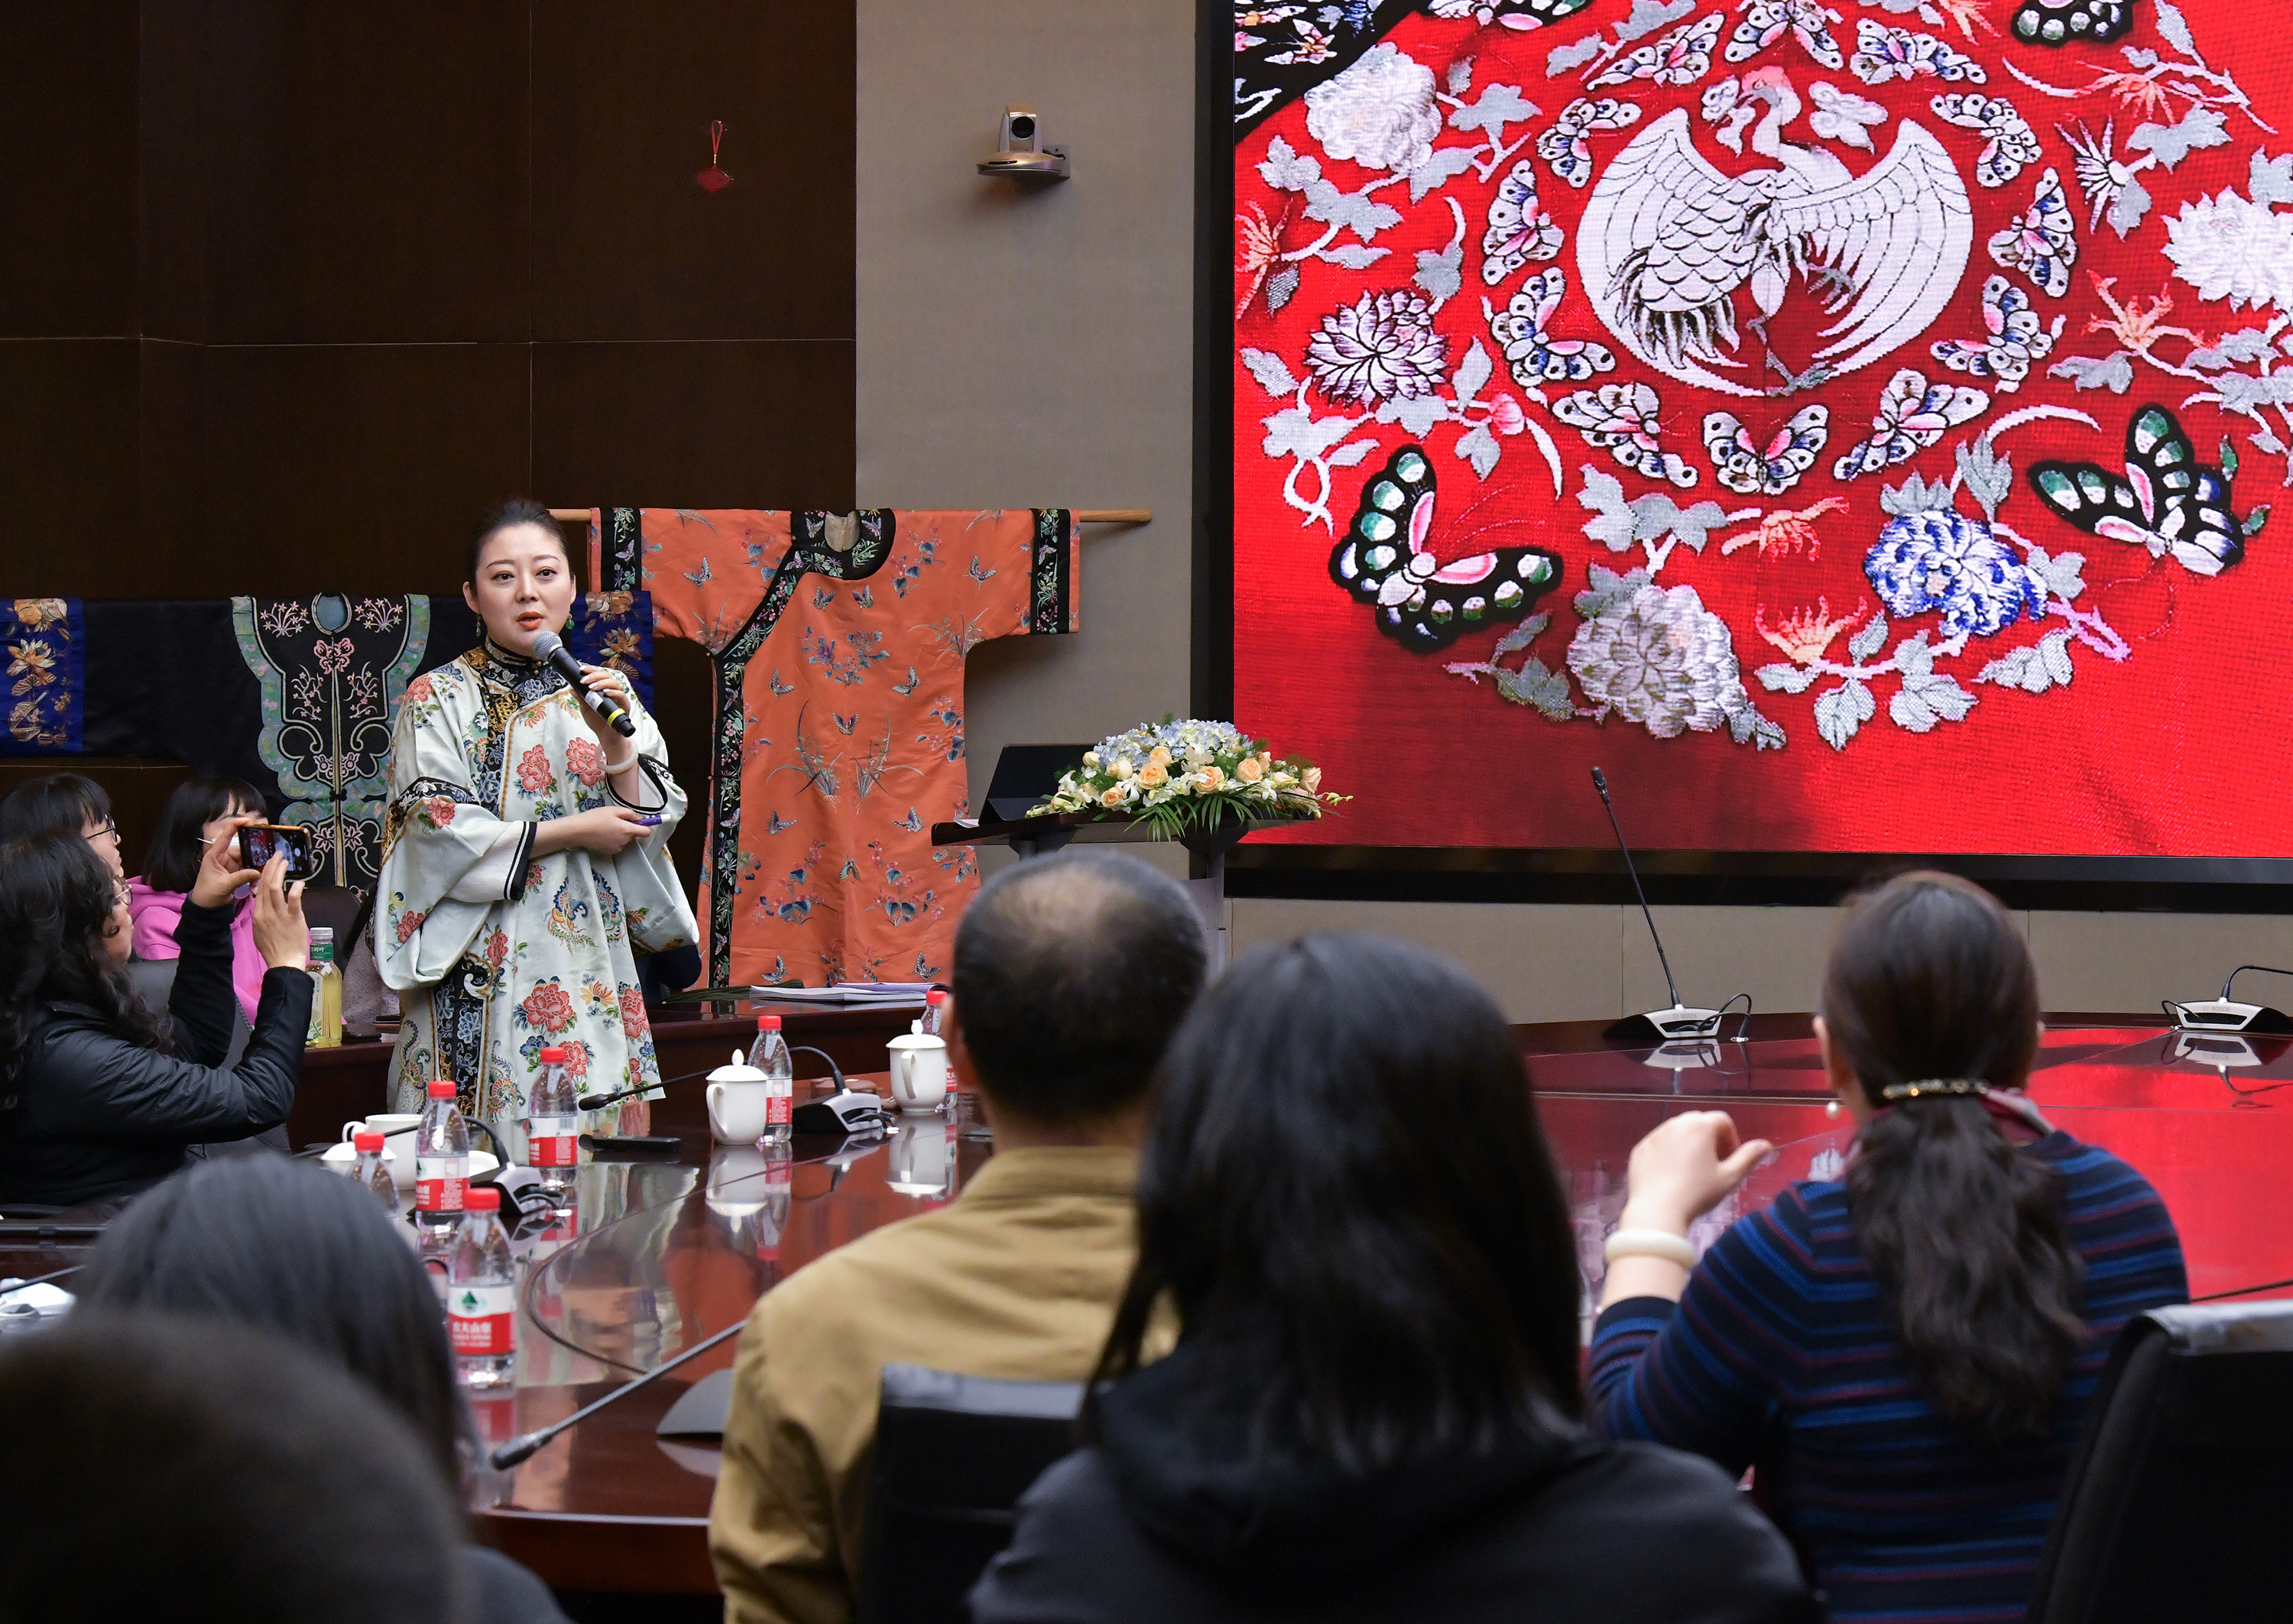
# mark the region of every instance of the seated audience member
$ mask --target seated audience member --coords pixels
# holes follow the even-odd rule
[[[116,874],[124,877],[119,836],[107,792],[98,783],[78,773],[59,772],[22,784],[0,802],[0,845],[53,829],[68,830],[82,836]]]
[[[2116,1333],[2135,1313],[2187,1299],[2184,1264],[2174,1226],[2151,1186],[2118,1158],[2048,1127],[2022,1092],[2039,1043],[2037,975],[2022,937],[2004,909],[1981,888],[1944,874],[1907,874],[1851,904],[1825,972],[1815,1029],[1832,1087],[1859,1126],[1843,1180],[1802,1182],[1729,1229],[1691,1272],[1663,1256],[1618,1255],[1611,1264],[1590,1361],[1600,1426],[1612,1436],[1650,1439],[1706,1456],[1732,1475],[1757,1464],[1778,1516],[1808,1557],[1836,1620],[2020,1620],[2070,1450]],[[1724,1112],[1674,1117],[1634,1148],[1621,1229],[1676,1236],[1727,1195],[1768,1147],[1742,1144]]]
[[[949,1052],[960,1086],[976,1091],[997,1142],[994,1156],[947,1208],[883,1228],[809,1264],[761,1298],[741,1339],[709,1538],[730,1621],[849,1620],[859,1587],[868,1472],[883,1365],[900,1361],[1005,1379],[1080,1381],[1092,1368],[1133,1256],[1132,1185],[1155,1063],[1203,982],[1203,926],[1182,886],[1132,858],[1076,853],[1018,863],[984,887],[964,914],[955,947]]]
[[[285,1157],[204,1163],[156,1187],[112,1224],[75,1284],[82,1306],[104,1311],[157,1312],[247,1325],[286,1337],[362,1380],[412,1427],[441,1483],[456,1494],[478,1448],[433,1287],[420,1263],[372,1195],[344,1178]],[[479,1604],[470,1616],[489,1624],[562,1624],[563,1616],[541,1581],[509,1557],[466,1543],[460,1555],[465,1586]]]
[[[465,1609],[451,1555],[456,1512],[409,1429],[362,1386],[284,1341],[241,1328],[149,1317],[75,1313],[62,1327],[0,1341],[0,1476],[15,1488],[0,1526],[0,1622],[20,1624],[144,1624],[161,1620],[328,1620],[330,1624],[420,1624],[480,1616]]]
[[[1084,1449],[1049,1470],[1024,1499],[1015,1539],[970,1597],[978,1624],[1047,1620],[1600,1620],[1602,1624],[1704,1624],[1816,1618],[1787,1544],[1718,1470],[1660,1448],[1598,1442],[1578,1422],[1578,1275],[1568,1213],[1508,1024],[1462,969],[1427,949],[1373,936],[1332,933],[1255,952],[1225,974],[1199,1002],[1167,1052],[1138,1181],[1138,1253],[1083,1415]],[[1149,1363],[1151,1325],[1174,1309],[1177,1349]]]
[[[295,1099],[312,995],[299,884],[285,888],[283,854],[260,873],[239,869],[230,843],[212,846],[184,906],[177,938],[182,955],[164,1022],[142,1005],[124,975],[132,932],[125,885],[77,835],[53,831],[0,846],[0,1202],[66,1207],[137,1192],[177,1169],[190,1144],[248,1137],[284,1121]],[[255,880],[254,933],[268,969],[252,1038],[236,1067],[223,1068],[233,1022],[228,905],[232,892]]]
[[[134,925],[132,956],[147,961],[178,957],[175,933],[183,907],[207,852],[218,843],[234,840],[247,820],[262,820],[267,814],[260,794],[241,780],[197,777],[180,785],[170,795],[145,857],[142,875],[130,880],[130,911]],[[250,1027],[255,1017],[266,964],[253,940],[253,909],[234,900],[226,905],[235,909],[231,923],[232,985]]]

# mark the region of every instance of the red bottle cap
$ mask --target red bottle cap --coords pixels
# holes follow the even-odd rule
[[[379,1151],[385,1148],[385,1135],[379,1131],[359,1131],[353,1136],[353,1148],[357,1152]]]
[[[782,1017],[776,1014],[766,1014],[758,1017],[758,1028],[759,1031],[768,1031],[776,1032],[782,1030]]]
[[[545,1064],[552,1064],[563,1063],[566,1059],[566,1051],[561,1046],[547,1046],[539,1051],[539,1060]]]
[[[458,1091],[457,1086],[451,1079],[437,1079],[428,1083],[426,1092],[428,1097],[433,1099],[453,1099]]]
[[[498,1212],[500,1206],[500,1192],[498,1187],[490,1185],[473,1185],[466,1192],[465,1210],[481,1212]]]
[[[928,991],[925,1002],[929,1006],[936,1006],[944,1004],[949,996],[945,989],[933,988]]]

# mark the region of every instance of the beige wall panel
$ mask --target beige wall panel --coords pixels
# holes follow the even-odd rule
[[[2036,911],[2030,916],[2031,945],[2040,971],[2042,999],[2049,1009],[2133,1013],[2157,1010],[2160,998],[2202,999],[2217,996],[2224,975],[2240,964],[2257,963],[2293,968],[2293,918],[2268,916],[2216,916],[2153,913],[2084,914]],[[2286,1007],[2293,987],[2285,978],[2248,974],[2234,989],[2240,998]]]
[[[1524,1022],[1612,1018],[1620,1012],[1619,909],[1605,906],[1503,906],[1445,903],[1368,903],[1239,898],[1232,902],[1232,948],[1237,956],[1250,948],[1316,931],[1353,929],[1379,931],[1430,946],[1459,959],[1495,998],[1511,1021]]]
[[[1736,907],[1659,908],[1653,909],[1684,1002],[1710,1008],[1738,991],[1748,991],[1758,1012],[1793,1012],[1811,1010],[1836,918],[1828,909]],[[1625,910],[1622,941],[1623,987],[1626,1012],[1662,1007],[1668,1002],[1663,972],[1637,907]]]
[[[856,483],[863,506],[1050,505],[1153,509],[1150,526],[1085,529],[1081,635],[983,644],[968,662],[968,739],[975,803],[1004,743],[1085,739],[1188,706],[1192,201],[1193,9],[1177,0],[1108,0],[1051,6],[1013,0],[862,0],[858,7]],[[1032,108],[1046,141],[1071,149],[1074,178],[1057,184],[1028,184],[976,175],[1007,103]]]

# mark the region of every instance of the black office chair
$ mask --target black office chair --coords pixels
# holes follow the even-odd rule
[[[1000,1381],[897,1363],[884,1369],[870,1488],[871,1497],[858,1615],[861,1624],[967,1624],[967,1595],[988,1563],[1009,1544],[1016,1522],[1016,1503],[1045,1468],[1074,1448],[1074,1420],[1082,1395],[1082,1383]]]
[[[2150,1624],[2179,1618],[2228,1621],[2285,1616],[2288,1600],[2283,1537],[2293,1517],[2293,1301],[2166,1308],[2141,1315],[2127,1327],[2111,1355],[2064,1483],[2033,1591],[2027,1624]]]

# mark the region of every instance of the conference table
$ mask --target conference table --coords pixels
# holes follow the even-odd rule
[[[953,1200],[993,1151],[991,1141],[961,1136],[952,1115],[904,1116],[884,1139],[798,1138],[786,1159],[710,1142],[699,1085],[679,1084],[653,1106],[653,1132],[678,1137],[674,1158],[583,1165],[571,1224],[526,1225],[519,1239],[523,1297],[515,1392],[474,1406],[490,1444],[546,1425],[742,1320],[758,1297],[790,1272],[868,1232]],[[2186,1036],[2121,1016],[2051,1017],[2030,1094],[2055,1127],[2122,1155],[2157,1186],[2180,1226],[2194,1296],[2282,1297],[2293,1285],[2293,1233],[2275,1196],[2293,1162],[2293,1040]],[[1573,1210],[1587,1331],[1600,1285],[1602,1237],[1622,1209],[1627,1158],[1636,1139],[1667,1116],[1690,1109],[1727,1109],[1743,1132],[1776,1146],[1738,1192],[1696,1227],[1698,1247],[1797,1179],[1836,1176],[1852,1138],[1852,1121],[1832,1105],[1806,1016],[1767,1015],[1752,1022],[1746,1041],[1626,1047],[1590,1022],[1516,1027],[1528,1079]],[[714,1589],[704,1531],[717,1452],[707,1439],[660,1437],[655,1429],[676,1399],[734,1356],[730,1339],[562,1435],[511,1471],[482,1474],[472,1499],[478,1533],[564,1590],[704,1597]],[[0,1232],[0,1267],[34,1273],[22,1224]],[[754,1028],[749,1010],[718,1006],[707,1025],[719,1034]],[[53,1263],[85,1241],[52,1239],[42,1255]],[[882,1089],[881,1071],[853,1079]]]

